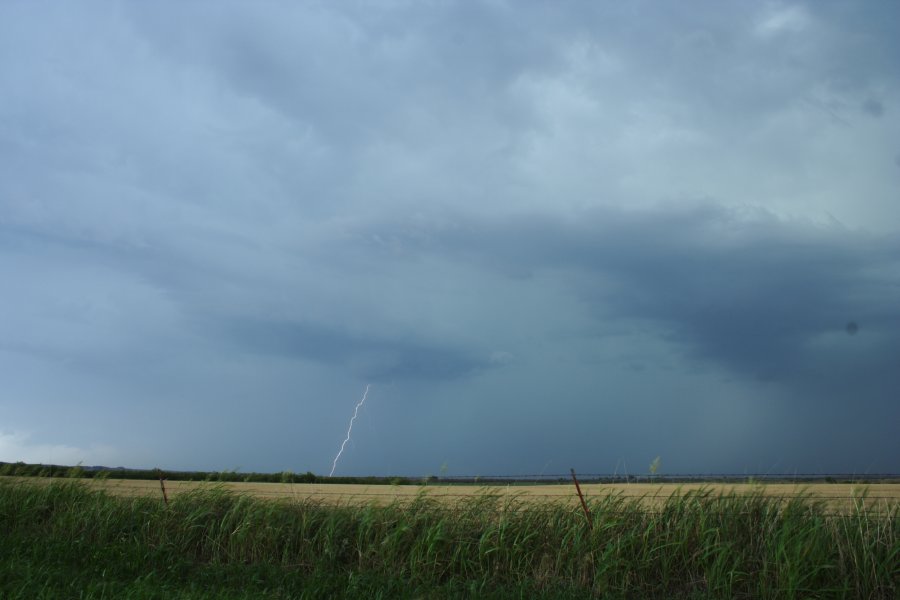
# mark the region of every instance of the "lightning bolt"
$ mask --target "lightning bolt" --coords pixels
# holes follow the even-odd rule
[[[369,391],[370,384],[367,384],[362,398],[356,406],[352,417],[350,421],[346,437],[341,446],[339,451],[335,457],[329,477],[333,476],[337,463],[344,450],[345,446],[348,442],[350,440],[353,424],[358,415],[358,411],[365,401]]]

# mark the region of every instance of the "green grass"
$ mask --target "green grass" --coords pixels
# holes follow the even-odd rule
[[[810,498],[784,502],[761,495],[715,495],[709,491],[671,497],[660,511],[648,512],[636,502],[616,496],[591,502],[594,526],[589,530],[579,507],[527,505],[485,494],[450,507],[422,495],[414,503],[363,507],[254,499],[213,487],[175,497],[167,507],[156,498],[125,499],[90,490],[75,479],[46,485],[5,482],[0,485],[0,598],[493,598],[810,598],[897,598],[900,594],[900,541],[896,513],[832,515]]]

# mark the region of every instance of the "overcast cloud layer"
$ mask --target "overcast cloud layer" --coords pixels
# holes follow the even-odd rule
[[[652,458],[662,456],[663,472],[900,472],[900,47],[900,4],[884,2],[604,2],[39,3],[9,1],[0,9],[0,460],[327,473],[366,384],[372,385],[336,474],[521,474],[568,471],[645,473]]]

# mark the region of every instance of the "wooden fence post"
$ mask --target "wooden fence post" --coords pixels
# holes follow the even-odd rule
[[[576,489],[579,498],[588,524],[588,528],[592,530],[592,517],[590,513],[589,509],[583,496],[580,486],[573,467],[570,470]]]
[[[166,489],[165,489],[163,473],[160,469],[156,469],[159,480],[160,486],[165,504],[168,506],[168,501]]]

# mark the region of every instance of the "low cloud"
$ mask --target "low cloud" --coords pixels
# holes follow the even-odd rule
[[[491,366],[493,358],[478,359],[468,350],[443,345],[439,340],[419,340],[391,338],[332,328],[319,324],[248,318],[234,318],[220,321],[221,332],[242,350],[291,358],[296,358],[348,368],[361,378],[372,381],[390,381],[394,379],[429,380],[455,379]]]
[[[18,431],[2,431],[0,435],[0,459],[4,462],[22,462],[36,464],[52,464],[71,465],[82,464],[86,466],[117,466],[121,453],[117,452],[115,448],[99,444],[84,448],[59,444],[48,444],[34,441],[29,433]]]
[[[862,110],[866,113],[872,116],[876,117],[880,117],[884,115],[885,109],[883,104],[879,101],[873,98],[868,98],[863,102],[862,106]]]
[[[734,210],[713,204],[691,209],[659,211],[593,210],[572,221],[538,214],[491,222],[458,219],[435,229],[397,233],[379,232],[379,239],[393,239],[392,248],[409,254],[434,253],[492,268],[501,276],[529,277],[540,271],[554,270],[566,273],[564,280],[590,307],[598,334],[621,327],[623,322],[650,324],[661,338],[678,344],[696,359],[720,363],[742,376],[757,380],[786,382],[847,380],[864,374],[867,381],[881,380],[875,387],[884,392],[899,379],[883,357],[900,355],[900,319],[896,314],[900,296],[895,277],[900,267],[900,246],[893,237],[871,235],[837,226],[778,218],[763,210]],[[859,324],[858,336],[846,335],[846,324],[851,321]]]

